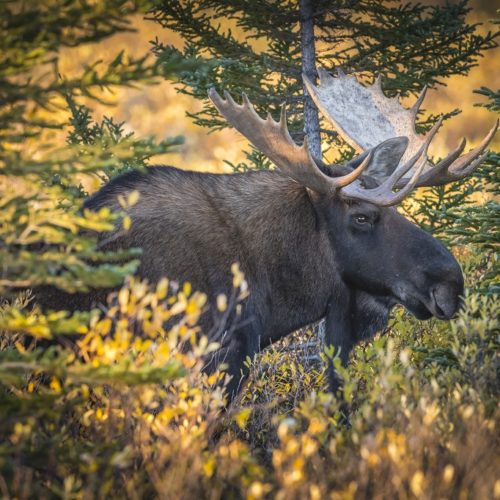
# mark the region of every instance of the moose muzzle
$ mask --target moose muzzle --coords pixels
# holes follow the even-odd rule
[[[460,272],[460,279],[449,282],[448,281],[437,284],[431,288],[431,294],[429,305],[430,312],[436,317],[443,320],[451,319],[462,305],[462,297],[464,292],[463,285],[463,279]]]

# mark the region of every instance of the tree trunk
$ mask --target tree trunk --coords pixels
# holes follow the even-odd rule
[[[315,62],[316,55],[315,48],[314,28],[313,17],[313,0],[300,0],[300,19],[301,41],[302,65],[302,71],[315,85],[317,82],[317,72]],[[304,132],[308,138],[309,149],[312,156],[318,159],[322,159],[320,129],[318,112],[304,85],[303,89],[304,95]]]

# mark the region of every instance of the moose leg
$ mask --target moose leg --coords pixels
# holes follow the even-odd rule
[[[258,352],[260,344],[260,329],[258,329],[255,321],[253,321],[226,332],[222,335],[221,342],[221,347],[214,353],[204,370],[209,373],[214,371],[221,365],[225,365],[225,373],[231,378],[225,386],[228,396],[228,403],[230,404],[240,391],[249,373],[249,369],[245,362],[248,358],[252,358]]]
[[[343,367],[347,366],[350,352],[358,341],[368,340],[374,336],[376,332],[385,328],[388,322],[390,310],[394,304],[392,300],[385,298],[372,296],[360,290],[350,290],[346,295],[346,300],[342,303],[329,304],[326,319],[325,345],[335,347],[334,354],[339,356]],[[332,361],[330,359],[328,372],[331,389],[334,393],[341,387],[341,380],[335,372]]]
[[[329,304],[326,317],[325,334],[325,343],[327,347],[334,346],[334,357],[339,356],[343,368],[347,366],[349,355],[356,342],[356,333],[353,327],[355,322],[354,319],[355,309],[353,297],[349,295],[348,299],[343,305],[337,302]],[[329,358],[327,371],[330,390],[336,394],[341,387],[342,381],[334,367],[333,360]]]

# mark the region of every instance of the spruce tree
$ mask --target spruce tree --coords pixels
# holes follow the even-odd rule
[[[91,103],[101,101],[101,90],[154,83],[183,65],[162,63],[149,56],[134,58],[120,51],[107,63],[97,60],[81,70],[81,74],[67,77],[59,71],[61,50],[107,40],[114,34],[132,30],[132,16],[145,12],[150,3],[139,0],[104,0],[96,3],[83,0],[50,0],[42,2],[0,1],[2,32],[0,39],[0,415],[0,477],[2,496],[60,496],[66,487],[93,492],[91,496],[103,496],[111,485],[77,480],[70,474],[86,474],[83,457],[103,457],[120,452],[123,447],[116,439],[97,439],[92,449],[85,433],[85,413],[95,407],[96,393],[108,395],[114,385],[126,384],[130,395],[136,385],[164,383],[179,376],[179,362],[169,358],[156,367],[152,361],[140,362],[127,344],[124,356],[109,360],[91,361],[97,345],[102,356],[115,352],[103,343],[115,341],[109,331],[111,319],[99,311],[71,312],[61,310],[59,294],[85,292],[91,288],[116,287],[137,267],[137,250],[104,252],[98,249],[95,234],[110,229],[120,216],[105,210],[91,214],[81,209],[86,194],[83,179],[103,182],[129,168],[143,168],[154,154],[169,152],[181,139],[173,138],[158,142],[150,138],[140,139],[124,131],[123,124],[108,116],[98,123],[92,116]],[[130,283],[120,300],[124,305],[135,292]],[[104,460],[107,478],[117,468],[109,460]],[[44,286],[54,292],[52,301],[44,300]],[[60,131],[51,143],[47,138],[53,130]],[[121,201],[124,206],[134,202],[134,195]],[[122,220],[125,231],[130,223],[125,216]],[[144,297],[144,286],[138,286],[140,297]],[[37,306],[40,300],[45,303],[44,311]],[[132,305],[126,314],[135,315]],[[29,295],[32,288],[37,290],[34,297]]]
[[[81,75],[69,78],[59,72],[60,50],[105,40],[115,33],[132,30],[130,16],[146,11],[148,3],[140,1],[108,0],[104,2],[54,1],[47,2],[1,2],[0,9],[3,29],[0,46],[0,297],[13,297],[20,291],[48,284],[68,292],[86,291],[91,287],[117,286],[126,275],[135,269],[134,252],[112,254],[97,251],[95,239],[85,234],[89,230],[102,231],[110,227],[113,217],[107,213],[91,214],[81,213],[80,208],[86,193],[81,184],[82,176],[97,176],[104,180],[127,168],[141,168],[151,156],[169,151],[180,139],[170,139],[156,144],[153,139],[139,139],[123,132],[123,125],[106,116],[101,124],[93,120],[91,110],[78,100],[100,100],[101,89],[151,83],[161,75],[166,76],[173,67],[146,57],[132,58],[118,51],[115,58],[107,64],[98,60],[84,68]],[[68,136],[66,145],[47,142],[47,131],[59,129]]]
[[[89,176],[104,181],[127,168],[143,168],[153,155],[170,151],[181,140],[177,138],[156,142],[151,138],[139,139],[124,131],[122,124],[107,116],[100,122],[94,121],[89,104],[101,100],[101,89],[153,83],[179,66],[156,61],[151,57],[132,58],[119,51],[108,64],[98,60],[84,68],[79,76],[67,77],[59,71],[60,51],[105,40],[117,33],[132,30],[131,16],[145,12],[149,4],[143,1],[115,0],[92,2],[77,0],[52,0],[43,2],[0,2],[2,33],[0,40],[0,414],[0,441],[6,444],[15,427],[26,421],[48,424],[47,432],[38,427],[30,438],[31,444],[16,449],[2,447],[0,465],[2,481],[12,479],[17,456],[21,454],[31,470],[44,471],[47,466],[47,451],[61,444],[58,453],[70,462],[71,446],[65,449],[62,437],[57,438],[54,429],[64,429],[64,413],[80,402],[66,397],[72,389],[61,385],[69,373],[85,373],[78,383],[93,385],[102,379],[103,372],[97,366],[82,369],[72,349],[65,344],[44,348],[39,339],[58,339],[59,335],[84,334],[97,319],[95,312],[70,312],[59,309],[57,300],[47,302],[44,312],[37,305],[45,287],[73,294],[94,288],[118,286],[137,266],[137,250],[102,252],[97,247],[96,233],[110,229],[119,216],[106,210],[91,214],[80,210],[86,194],[81,180]],[[146,369],[138,376],[133,374],[129,362],[127,368],[131,383],[144,383],[150,378],[168,380],[169,374]],[[48,131],[60,130],[59,137],[50,142]],[[49,380],[57,396],[46,396]],[[29,296],[31,288],[39,290],[34,298]],[[129,223],[124,217],[125,231]],[[123,205],[134,201],[124,199]]]
[[[478,35],[477,24],[467,23],[466,16],[470,10],[466,0],[442,5],[428,6],[413,2],[366,0],[283,0],[274,2],[245,0],[186,0],[177,2],[157,1],[148,17],[181,35],[185,43],[182,51],[154,40],[153,50],[160,59],[198,57],[213,63],[212,70],[203,74],[189,72],[181,73],[179,91],[194,96],[203,102],[202,110],[191,115],[195,123],[215,130],[228,126],[207,99],[207,90],[211,87],[228,90],[235,97],[245,92],[262,115],[270,111],[275,117],[282,102],[286,101],[291,135],[300,143],[307,132],[311,151],[317,157],[321,156],[321,142],[333,144],[349,157],[353,153],[320,118],[302,85],[302,72],[314,83],[317,79],[316,67],[322,66],[328,70],[341,66],[346,73],[355,73],[369,83],[378,74],[382,75],[383,88],[388,97],[398,93],[402,96],[415,95],[426,85],[431,87],[443,84],[448,76],[467,73],[475,64],[483,52],[496,46],[496,34]],[[249,156],[252,166],[270,166],[255,150]],[[437,118],[431,116],[424,120],[423,127],[430,125]]]

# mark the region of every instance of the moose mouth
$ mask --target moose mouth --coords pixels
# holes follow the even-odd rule
[[[459,303],[458,298],[443,297],[436,289],[432,289],[427,297],[423,296],[414,297],[401,301],[405,308],[419,320],[426,320],[435,317],[441,320],[448,320],[452,318],[457,311]]]

